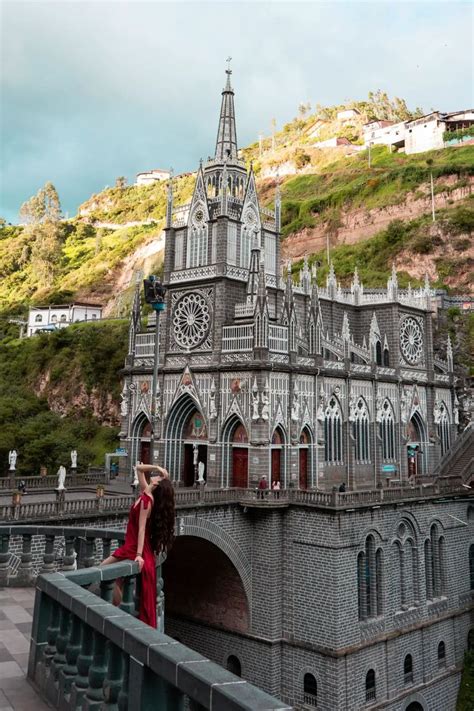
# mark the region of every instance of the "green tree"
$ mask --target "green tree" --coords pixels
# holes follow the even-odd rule
[[[115,183],[115,187],[116,187],[123,190],[127,187],[127,181],[126,177],[122,176],[118,177],[117,176]]]
[[[46,221],[58,222],[62,216],[59,197],[56,188],[49,180],[38,192],[35,196],[33,196],[22,205],[19,212],[20,220],[28,224],[37,224]]]

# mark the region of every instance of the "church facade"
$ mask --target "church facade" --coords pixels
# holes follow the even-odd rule
[[[281,268],[281,199],[277,188],[273,210],[259,204],[254,173],[238,156],[233,89],[229,69],[222,99],[214,157],[199,166],[191,204],[174,207],[172,185],[168,189],[164,267],[166,307],[160,318],[159,357],[156,396],[152,401],[155,342],[154,313],[145,328],[141,314],[139,284],[134,302],[122,396],[122,447],[127,450],[129,471],[136,460],[149,461],[151,440],[154,460],[165,464],[174,480],[186,487],[204,479],[212,487],[254,487],[264,474],[271,485],[278,481],[281,487],[330,489],[343,483],[347,489],[368,489],[428,476],[456,437],[458,404],[454,390],[451,345],[447,343],[447,360],[436,357],[433,351],[431,304],[432,293],[428,281],[421,289],[400,290],[394,270],[384,290],[366,290],[355,271],[350,288],[341,288],[332,265],[325,285],[318,284],[317,268],[305,259],[297,275],[290,263]]]

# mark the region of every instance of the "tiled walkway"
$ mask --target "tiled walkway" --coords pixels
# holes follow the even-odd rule
[[[28,658],[30,634],[35,593],[34,588],[0,588],[0,711],[46,711],[50,708],[42,700],[26,680],[26,673]]]

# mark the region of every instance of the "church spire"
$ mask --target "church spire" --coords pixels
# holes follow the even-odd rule
[[[230,65],[231,57],[227,59],[228,66],[226,73],[227,77],[226,81],[226,85],[222,93],[222,98],[219,124],[217,136],[215,156],[215,160],[233,159],[237,159],[237,144],[235,114],[234,103],[234,92],[232,88],[230,79],[232,72]]]

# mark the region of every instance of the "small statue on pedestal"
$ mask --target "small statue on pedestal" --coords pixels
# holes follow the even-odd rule
[[[203,484],[205,483],[204,474],[205,470],[205,466],[204,462],[200,461],[199,460],[198,467],[198,484]]]
[[[58,477],[58,483],[57,490],[60,491],[64,491],[65,489],[66,469],[62,464],[59,468],[57,473]]]
[[[15,471],[16,469],[17,454],[16,450],[10,450],[9,453],[8,459],[9,465],[9,470],[11,471]]]
[[[73,469],[77,469],[77,452],[74,448],[74,450],[72,450],[70,455],[71,457],[71,468]]]

